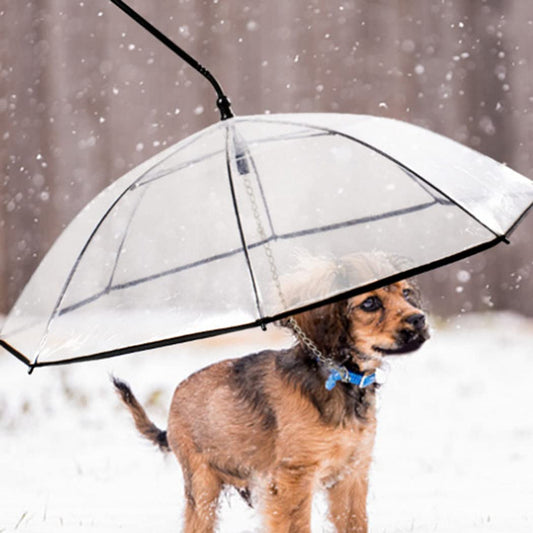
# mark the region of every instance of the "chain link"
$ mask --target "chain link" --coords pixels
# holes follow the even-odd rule
[[[331,358],[327,358],[319,349],[316,345],[304,332],[293,317],[289,317],[288,321],[291,328],[300,340],[310,351],[317,360],[329,369],[335,369],[342,377],[340,378],[344,381],[349,380],[349,371],[343,366],[335,364]]]

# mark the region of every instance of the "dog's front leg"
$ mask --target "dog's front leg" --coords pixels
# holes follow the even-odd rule
[[[266,484],[264,502],[264,517],[268,531],[272,533],[310,533],[310,528],[312,495],[314,482],[314,471],[311,467],[304,465],[283,465],[277,469],[274,475]]]
[[[366,469],[362,471],[353,471],[345,473],[335,484],[328,489],[329,507],[329,513],[330,519],[338,532],[347,533],[367,533],[368,529],[368,522],[366,508],[366,504],[368,489],[368,473]]]

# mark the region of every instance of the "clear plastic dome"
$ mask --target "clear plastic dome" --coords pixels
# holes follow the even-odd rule
[[[503,165],[448,139],[409,124],[388,119],[356,115],[310,114],[242,117],[220,122],[169,148],[116,181],[89,204],[58,239],[29,282],[6,321],[1,337],[2,344],[37,366],[72,359],[110,356],[271,322],[294,311],[426,270],[480,251],[504,239],[533,201],[533,183]],[[298,275],[303,263],[319,258],[335,263],[355,254],[402,259],[383,262],[380,269],[354,269],[327,288],[310,286],[297,300],[285,296],[284,281]]]

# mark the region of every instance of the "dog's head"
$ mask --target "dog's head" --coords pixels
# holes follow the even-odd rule
[[[349,332],[349,341],[357,353],[361,354],[362,358],[389,355],[405,354],[417,350],[429,337],[429,332],[425,315],[421,308],[419,292],[415,286],[408,281],[401,281],[365,294],[359,295],[348,300],[338,311],[342,312],[343,307]]]
[[[383,356],[409,353],[419,348],[429,337],[428,327],[425,315],[421,308],[420,294],[416,286],[410,281],[400,281],[390,285],[334,303],[326,305],[295,315],[295,320],[305,334],[314,342],[324,355],[332,357],[342,364],[355,364],[361,371],[372,370],[380,366]],[[366,268],[370,266],[375,270],[376,260],[369,261],[367,255],[363,262],[360,255],[343,263],[341,269],[337,264],[334,270],[322,266],[319,276],[314,278],[311,282],[331,285],[339,275],[346,276],[348,271],[361,270],[361,263]],[[384,257],[378,256],[382,263]]]

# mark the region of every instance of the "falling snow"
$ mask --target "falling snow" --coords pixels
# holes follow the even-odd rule
[[[453,137],[532,177],[533,161],[528,141],[532,130],[533,89],[531,83],[533,8],[531,2],[505,3],[432,2],[419,14],[406,3],[347,3],[340,5],[287,3],[281,12],[276,2],[247,3],[237,9],[217,0],[207,3],[213,26],[205,24],[205,10],[185,1],[145,12],[199,58],[227,88],[237,111],[250,114],[306,111],[378,114],[412,122]],[[431,305],[447,314],[462,309],[460,319],[439,322],[431,343],[416,356],[396,361],[383,392],[370,499],[371,533],[428,532],[531,533],[533,425],[520,408],[533,403],[530,383],[524,377],[533,372],[531,353],[533,325],[530,320],[507,314],[469,315],[472,309],[513,308],[532,314],[533,261],[531,254],[531,220],[513,234],[512,245],[493,255],[428,275]],[[199,76],[113,10],[87,1],[72,3],[67,12],[36,2],[13,2],[15,18],[3,9],[5,51],[0,68],[0,117],[2,202],[0,267],[12,300],[58,232],[99,190],[142,159],[217,120],[210,97],[201,97]],[[221,355],[234,355],[236,347],[203,346],[178,350],[179,358],[161,353],[27,375],[18,362],[0,352],[0,427],[2,434],[0,469],[4,491],[0,506],[0,531],[43,533],[61,531],[146,531],[146,527],[162,532],[179,530],[182,497],[180,474],[173,459],[165,460],[138,438],[110,390],[106,371],[113,370],[131,381],[163,425],[169,396],[176,381]],[[223,501],[223,532],[260,532],[256,516],[230,493]],[[314,532],[330,531],[317,517]],[[318,518],[324,506],[319,499],[314,508]],[[253,342],[237,349],[255,349]]]

